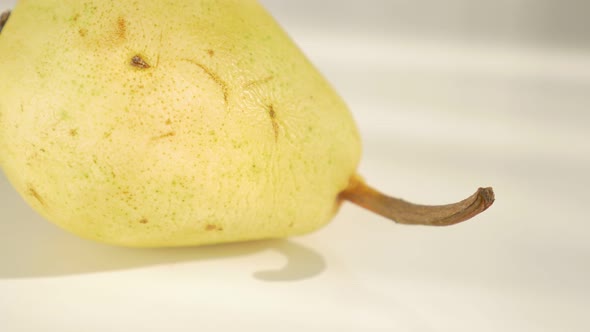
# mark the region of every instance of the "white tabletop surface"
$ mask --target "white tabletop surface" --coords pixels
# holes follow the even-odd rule
[[[301,26],[291,26],[290,33],[349,103],[364,138],[364,154],[360,171],[370,183],[386,192],[420,203],[445,203],[462,199],[480,186],[494,186],[497,200],[488,211],[475,219],[449,228],[402,227],[347,203],[330,225],[306,237],[197,248],[140,250],[114,247],[82,240],[59,229],[34,213],[11,187],[6,178],[0,175],[0,331],[308,331],[362,331],[372,328],[390,331],[479,331],[590,331],[590,219],[586,210],[590,180],[590,54],[579,50],[534,48],[517,45],[505,46],[396,38],[383,35],[367,39],[361,34],[329,35]]]

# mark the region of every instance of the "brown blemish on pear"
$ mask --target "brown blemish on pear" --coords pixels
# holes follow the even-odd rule
[[[116,35],[117,39],[122,40],[126,40],[127,38],[127,21],[122,17],[117,18]]]
[[[389,196],[379,192],[366,184],[357,176],[353,176],[350,180],[349,185],[344,191],[340,193],[338,200],[346,200],[351,202],[400,224],[436,226],[446,226],[456,224],[469,219],[484,211],[492,205],[495,199],[494,193],[492,187],[484,188],[480,188],[471,196],[459,202],[452,204],[433,206],[413,204],[400,199]]]
[[[273,79],[274,79],[274,76],[271,75],[262,79],[250,81],[243,85],[242,89],[248,89],[261,84],[267,83]]]
[[[151,67],[143,58],[143,57],[139,55],[134,55],[130,61],[130,65],[141,69],[147,69]]]
[[[142,224],[147,224],[149,222],[147,218],[143,218],[138,222]]]
[[[43,206],[47,206],[45,200],[32,185],[29,184],[28,186],[27,193],[34,198]]]
[[[222,231],[223,229],[222,227],[214,224],[207,224],[205,227],[205,231]]]
[[[171,131],[164,134],[152,137],[152,140],[160,140],[162,139],[176,136],[176,133],[173,131]]]
[[[273,105],[271,105],[273,104],[269,105],[268,113],[271,120],[273,130],[274,134],[275,142],[278,140],[279,130],[279,126],[276,117],[276,112]]]
[[[202,70],[221,88],[223,94],[223,98],[226,105],[227,104],[229,99],[229,91],[227,83],[220,78],[216,73],[204,65],[198,62],[191,59],[182,58],[181,60],[192,64],[198,67]]]

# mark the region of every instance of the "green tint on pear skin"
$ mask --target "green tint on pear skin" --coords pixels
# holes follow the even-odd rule
[[[138,247],[187,246],[293,236],[308,233],[325,225],[336,213],[342,201],[350,201],[397,222],[407,224],[450,225],[473,217],[494,203],[492,188],[480,188],[474,195],[458,203],[442,206],[420,206],[384,195],[364,183],[356,173],[361,154],[360,137],[351,114],[339,96],[259,3],[253,0],[36,0],[20,0],[12,13],[3,15],[0,45],[0,166],[22,197],[47,220],[82,237],[111,244]]]

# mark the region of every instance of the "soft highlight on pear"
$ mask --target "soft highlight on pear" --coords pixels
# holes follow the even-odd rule
[[[343,201],[349,201],[396,222],[413,225],[446,226],[462,222],[487,209],[495,201],[492,188],[479,188],[475,194],[457,203],[438,206],[418,205],[383,194],[366,184],[357,173],[361,152],[360,136],[350,112],[340,97],[260,4],[254,0],[49,0],[19,1],[13,11],[0,15],[0,151],[0,166],[21,196],[47,220],[84,238],[117,245],[137,247],[188,246],[294,236],[317,230],[330,221]]]

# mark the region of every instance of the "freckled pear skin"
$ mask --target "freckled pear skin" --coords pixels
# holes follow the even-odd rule
[[[359,134],[350,113],[339,96],[256,0],[20,0],[0,34],[0,166],[16,189],[33,208],[51,222],[82,237],[111,244],[138,247],[186,246],[292,236],[307,233],[324,226],[333,216],[344,199],[402,224],[449,225],[466,220],[490,206],[494,200],[492,188],[480,188],[474,195],[458,203],[433,207],[413,204],[382,194],[365,184],[356,173],[361,151]]]
[[[48,220],[83,237],[109,243],[130,246],[181,246],[278,237],[307,233],[327,223],[338,208],[337,194],[346,188],[360,158],[359,135],[346,105],[271,17],[255,0],[148,0],[138,1],[20,0],[0,36],[0,92],[0,163],[5,173],[25,200]]]

